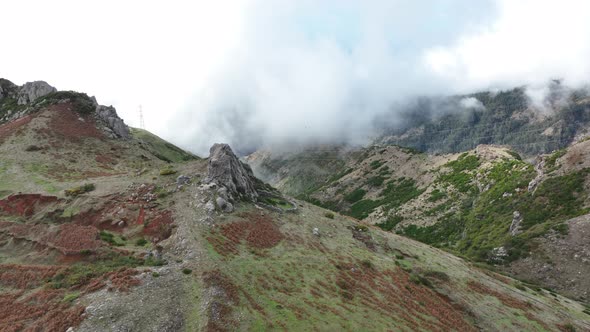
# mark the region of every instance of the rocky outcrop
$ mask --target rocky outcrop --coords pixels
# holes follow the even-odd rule
[[[208,174],[205,183],[215,183],[219,188],[223,187],[227,189],[227,200],[230,201],[233,199],[242,199],[256,201],[258,194],[255,188],[255,179],[251,168],[247,165],[242,163],[227,144],[214,144],[210,149],[210,154],[208,164]]]
[[[6,97],[14,97],[19,87],[10,81],[2,78],[0,78],[0,100]]]
[[[513,236],[515,236],[521,233],[522,231],[520,226],[523,219],[523,218],[519,211],[514,211],[513,214],[513,219],[510,226],[509,231],[509,233]]]
[[[132,138],[128,127],[121,118],[117,115],[115,107],[109,106],[97,105],[95,114],[97,119],[105,125],[101,128],[109,137],[114,138],[120,138],[127,139]]]
[[[537,173],[536,177],[528,183],[528,188],[527,188],[529,192],[534,192],[538,186],[542,181],[544,177],[545,160],[541,157],[537,157],[535,166],[535,170]]]
[[[46,95],[52,93],[57,92],[57,89],[51,86],[44,81],[35,81],[33,82],[28,82],[21,86],[18,92],[17,103],[20,105],[25,105],[32,102],[38,98]]]

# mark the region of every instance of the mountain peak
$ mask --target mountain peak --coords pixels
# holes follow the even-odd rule
[[[92,115],[98,128],[106,137],[115,138],[129,139],[131,135],[128,127],[118,115],[115,108],[111,106],[99,105],[95,97],[91,97],[84,93],[69,91],[59,91],[54,87],[43,81],[38,81],[28,82],[19,87],[10,81],[5,79],[0,79],[0,124],[10,122],[24,117],[28,115],[46,110],[52,105],[65,104],[69,105],[63,110],[71,110],[83,116]]]

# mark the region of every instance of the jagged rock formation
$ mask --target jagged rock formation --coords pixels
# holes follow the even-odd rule
[[[25,105],[30,103],[41,97],[54,92],[58,90],[44,81],[38,81],[28,82],[19,87],[10,81],[5,79],[0,79],[0,100],[4,98],[11,98],[15,99],[17,105]]]
[[[12,121],[36,111],[45,106],[56,103],[71,102],[75,104],[75,110],[80,113],[93,113],[100,130],[109,138],[114,138],[131,139],[130,129],[118,115],[114,107],[99,105],[95,98],[82,93],[70,91],[59,91],[54,87],[43,81],[28,82],[21,86],[16,85],[10,81],[5,79],[0,79],[0,123]]]
[[[106,126],[102,128],[105,133],[109,136],[113,138],[117,137],[125,139],[129,139],[131,136],[128,126],[124,122],[117,114],[115,108],[111,106],[98,105],[96,108],[96,115],[97,119],[104,123]]]
[[[54,92],[57,92],[57,88],[53,87],[44,81],[35,81],[33,82],[27,82],[19,89],[17,103],[19,105],[24,105],[34,101],[36,99]]]
[[[227,144],[214,144],[210,149],[210,154],[208,164],[208,174],[205,183],[216,183],[217,186],[226,188],[228,192],[228,199],[237,198],[255,201],[258,196],[255,186],[255,179],[251,168],[240,161]]]

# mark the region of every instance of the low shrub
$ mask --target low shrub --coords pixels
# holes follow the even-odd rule
[[[331,219],[334,219],[335,216],[334,213],[330,212],[326,212],[325,214],[324,212],[324,217]]]
[[[163,176],[176,174],[177,172],[177,171],[170,168],[161,169],[159,174]]]
[[[344,199],[346,201],[350,203],[354,203],[362,199],[366,193],[366,191],[360,188],[358,188],[353,191],[345,196]]]
[[[88,192],[95,190],[95,186],[93,183],[89,183],[81,186],[76,187],[68,189],[67,188],[64,192],[67,197],[75,197]]]

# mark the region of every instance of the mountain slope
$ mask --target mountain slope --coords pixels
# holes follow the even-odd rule
[[[515,276],[559,291],[582,300],[588,300],[590,285],[584,275],[589,272],[588,255],[584,247],[587,236],[579,236],[590,228],[586,217],[569,220],[589,213],[587,153],[590,149],[586,140],[553,154],[539,157],[536,167],[522,160],[518,154],[506,147],[481,145],[474,150],[462,154],[440,155],[429,155],[393,146],[376,146],[359,150],[344,157],[331,177],[325,177],[323,182],[317,182],[306,191],[299,193],[302,198],[321,206],[350,215],[380,227],[465,256],[471,259],[488,263]],[[298,177],[301,169],[318,167],[289,162],[287,158],[280,171],[288,177]],[[267,169],[272,157],[261,158],[256,154],[249,157],[256,173],[261,174],[260,169]],[[289,181],[284,179],[276,184],[280,187]],[[575,228],[577,233],[569,233],[569,227]],[[303,157],[295,155],[288,157],[296,160]]]
[[[559,81],[553,81],[549,85],[546,97],[540,101],[531,101],[525,86],[510,90],[493,92],[486,91],[469,95],[420,99],[409,105],[399,114],[392,115],[398,122],[390,126],[387,116],[377,122],[382,124],[382,137],[377,140],[378,144],[395,144],[432,153],[455,153],[473,149],[482,144],[494,144],[509,145],[518,152],[527,155],[547,153],[567,146],[582,135],[588,135],[587,129],[590,119],[590,96],[588,88],[576,89],[565,86]]]
[[[35,108],[24,104],[24,113],[0,126],[1,182],[0,227],[0,329],[8,331],[32,330],[67,331],[139,330],[144,331],[303,330],[504,330],[590,330],[590,312],[582,304],[542,289],[534,289],[512,279],[479,268],[451,254],[298,200],[295,210],[250,173],[237,159],[219,157],[168,163],[142,147],[146,142],[136,138],[113,136],[114,130],[96,118],[99,107],[85,109],[86,102],[77,103],[61,98]],[[250,197],[259,197],[257,201],[241,200],[233,193],[250,189]],[[220,174],[230,184],[211,181]],[[269,194],[276,206],[264,204]]]

